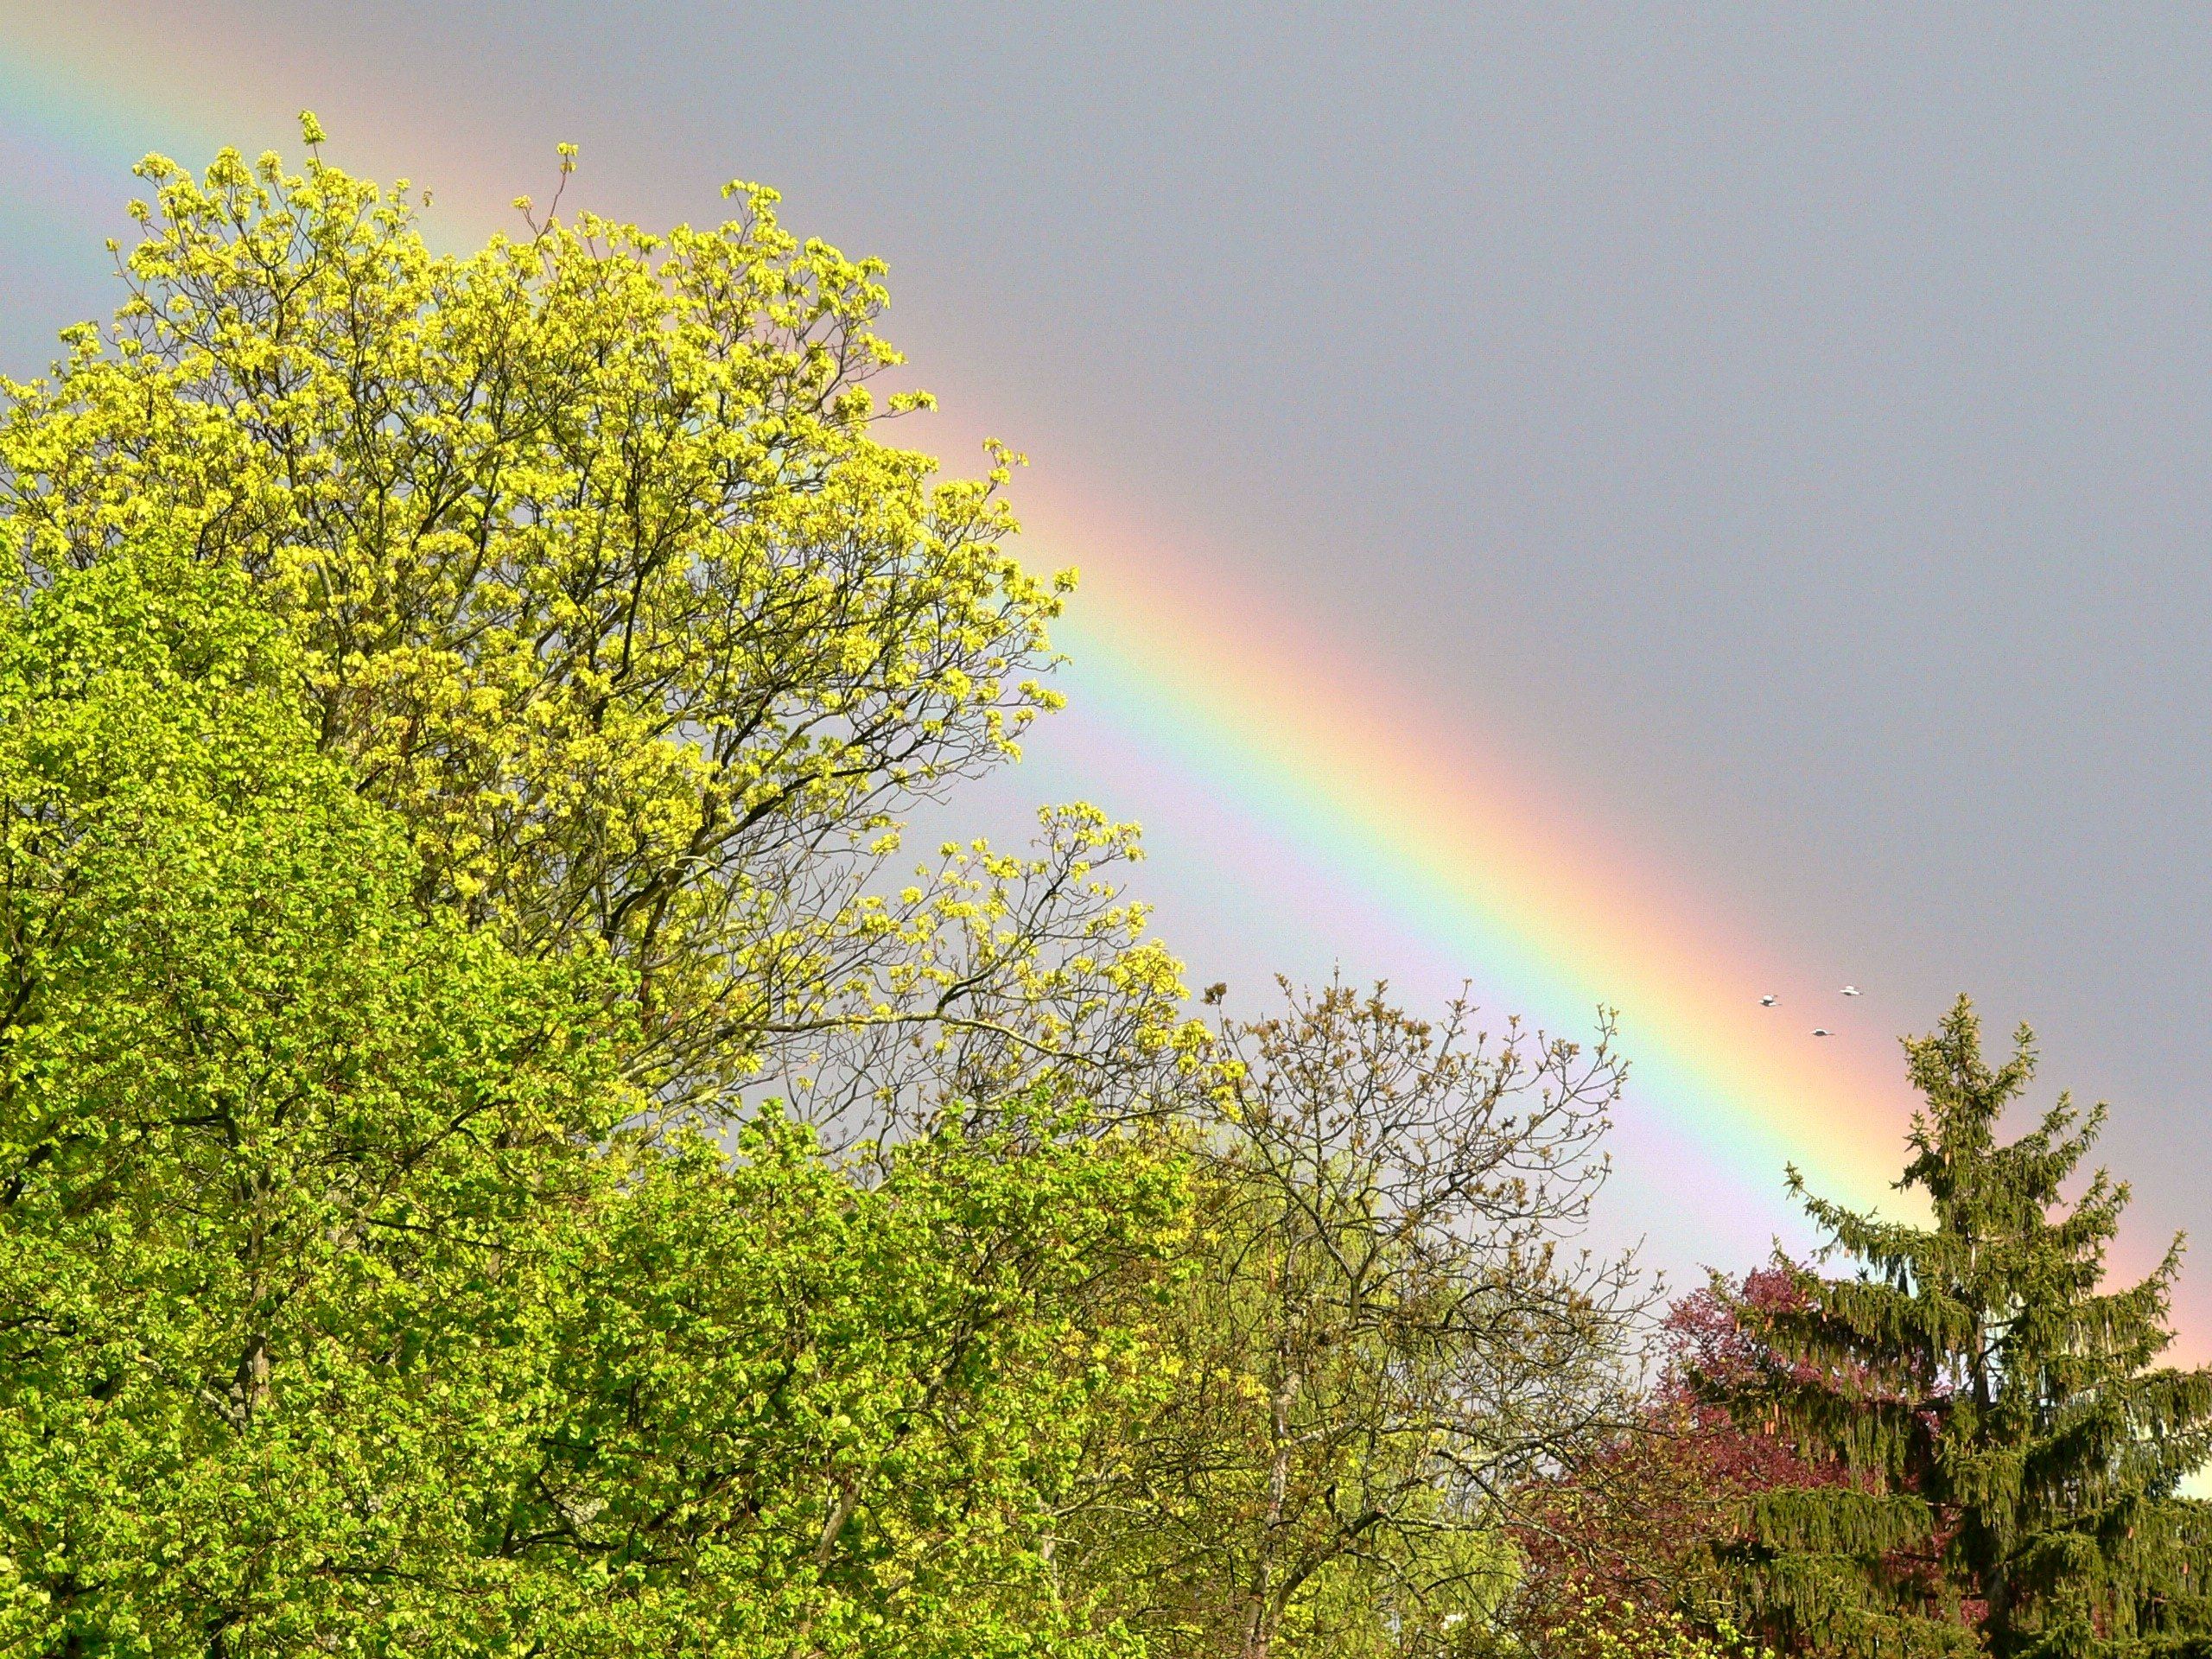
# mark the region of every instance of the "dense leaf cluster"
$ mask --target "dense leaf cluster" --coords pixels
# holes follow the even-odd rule
[[[983,480],[937,481],[929,458],[881,442],[868,379],[897,357],[874,333],[881,269],[782,231],[768,190],[732,186],[741,212],[724,226],[656,237],[584,214],[456,259],[428,249],[412,202],[312,159],[302,176],[226,153],[200,178],[158,156],[139,168],[155,193],[134,209],[146,233],[120,262],[129,296],[111,333],[77,327],[51,381],[17,387],[0,434],[0,505],[27,579],[92,564],[147,531],[243,570],[300,640],[291,667],[320,748],[348,762],[364,794],[402,816],[418,859],[417,891],[528,953],[600,944],[634,976],[642,1034],[630,1071],[671,1103],[707,1100],[782,1049],[812,1084],[851,1072],[819,1050],[855,1040],[872,1012],[912,1035],[918,1023],[887,994],[908,991],[936,1016],[929,1042],[1007,1027],[1068,1065],[1161,1047],[1174,1021],[1161,995],[1124,997],[1107,964],[1163,992],[1173,971],[1084,880],[1084,870],[1127,856],[1128,834],[1090,814],[1059,819],[1035,865],[957,857],[944,883],[892,896],[868,886],[902,806],[1004,755],[1051,694],[1038,682],[1061,588],[1030,578],[1006,550],[1005,451]],[[987,923],[1025,901],[1046,906],[1008,952]],[[875,1066],[871,1092],[890,1098],[912,1077]]]
[[[816,1651],[957,1652],[1025,1627],[1049,1644],[1058,1628],[1027,1516],[1067,1479],[1084,1402],[1114,1385],[1114,1333],[1083,1328],[1077,1294],[1103,1262],[1157,1249],[1176,1215],[1177,1174],[1129,1142],[1033,1134],[1018,1162],[994,1138],[946,1132],[896,1147],[858,1187],[772,1109],[751,1119],[732,1152],[691,1132],[648,1134],[620,1062],[638,1039],[635,982],[604,947],[532,957],[411,896],[418,867],[401,823],[321,752],[296,698],[296,645],[232,569],[156,549],[61,575],[0,632],[0,784],[10,815],[0,905],[10,947],[0,1185],[0,1632],[12,1650],[131,1653],[665,1651],[671,1642],[775,1651],[807,1629]]]

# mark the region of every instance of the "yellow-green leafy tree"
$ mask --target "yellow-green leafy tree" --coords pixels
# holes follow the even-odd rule
[[[1007,556],[998,477],[939,486],[927,461],[872,436],[877,271],[781,233],[758,190],[728,226],[660,238],[586,218],[453,258],[426,248],[410,204],[313,160],[301,175],[226,154],[199,179],[157,158],[116,327],[76,329],[52,378],[11,387],[0,434],[0,521],[18,564],[0,623],[0,794],[7,817],[0,1132],[0,1624],[13,1649],[60,1654],[1081,1653],[1120,1639],[1056,1573],[1049,1536],[1090,1421],[1134,1371],[1126,1338],[1093,1317],[1100,1275],[1166,1249],[1181,1203],[1175,1165],[1113,1128],[1193,1061],[1174,969],[1113,879],[1129,836],[1087,807],[1056,810],[1030,855],[959,845],[905,889],[879,880],[900,809],[1005,754],[1036,709],[1055,596]],[[868,1162],[823,1152],[806,1116],[880,1141]]]
[[[28,583],[97,563],[145,525],[242,571],[300,639],[299,694],[321,746],[407,824],[420,865],[416,892],[529,955],[601,944],[636,980],[642,1026],[625,1071],[668,1106],[719,1105],[766,1065],[867,1119],[1088,1065],[1092,1095],[1135,1094],[1177,1041],[1175,969],[1102,875],[1133,853],[1129,831],[1084,808],[1052,814],[1033,857],[952,847],[938,878],[892,891],[870,879],[893,851],[900,810],[1005,757],[1052,694],[1039,681],[1065,579],[1036,580],[1007,551],[1007,451],[981,480],[941,481],[929,457],[883,442],[881,421],[926,404],[915,391],[878,400],[868,382],[899,359],[876,332],[883,269],[782,230],[769,189],[735,186],[728,223],[655,235],[589,215],[534,218],[466,257],[433,252],[405,185],[386,192],[321,161],[311,116],[304,172],[226,151],[201,177],[158,156],[143,162],[142,240],[118,255],[128,293],[111,330],[78,327],[48,380],[12,386],[0,435],[0,513]]]
[[[60,579],[22,610],[0,609],[0,1648],[33,1655],[1095,1653],[1116,1644],[1053,1580],[1041,1522],[1068,1489],[1087,1425],[1128,1376],[1127,1339],[1090,1319],[1089,1283],[1119,1260],[1157,1260],[1178,1224],[1180,1174],[1124,1137],[1055,1132],[1079,1103],[1037,1094],[987,1132],[954,1121],[888,1150],[861,1185],[772,1108],[751,1119],[734,1150],[681,1129],[647,1134],[620,1064],[639,1011],[632,976],[600,946],[533,958],[413,899],[416,862],[400,818],[362,798],[297,709],[296,645],[228,567],[124,550]]]

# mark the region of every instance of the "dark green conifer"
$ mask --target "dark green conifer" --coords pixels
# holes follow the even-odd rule
[[[1897,1187],[1926,1194],[1932,1224],[1907,1224],[1812,1198],[1793,1168],[1791,1188],[1854,1271],[1836,1278],[1795,1267],[1795,1296],[1735,1300],[1732,1309],[1761,1358],[1745,1375],[1703,1380],[1741,1428],[1783,1437],[1833,1478],[1833,1484],[1765,1492],[1746,1506],[1739,1532],[1713,1551],[1721,1597],[1738,1618],[1792,1651],[1878,1656],[1986,1652],[1999,1659],[2121,1659],[2212,1655],[2212,1505],[2177,1496],[2181,1483],[2212,1455],[2212,1370],[2183,1371],[2152,1364],[2171,1340],[2168,1307],[2183,1245],[2177,1236],[2154,1273],[2131,1287],[2106,1289],[2104,1264],[2129,1192],[2099,1168],[2069,1203],[2062,1194],[2106,1120],[2102,1104],[2083,1116],[2063,1094],[2030,1133],[2000,1143],[1999,1118],[2030,1081],[2035,1058],[2024,1027],[2009,1062],[1993,1071],[1983,1058],[1976,1014],[1963,997],[1932,1036],[1906,1040],[1911,1079],[1926,1100],[1908,1135],[1912,1156]]]

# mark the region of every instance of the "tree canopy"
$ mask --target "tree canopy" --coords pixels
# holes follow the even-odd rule
[[[347,762],[364,795],[400,815],[417,857],[416,893],[531,954],[597,942],[635,979],[639,1033],[626,1071],[666,1103],[710,1107],[776,1058],[810,1090],[866,1084],[871,1110],[917,1104],[939,1082],[969,1092],[1022,1087],[1046,1057],[1103,1098],[1177,1040],[1173,965],[1091,876],[1130,855],[1131,832],[1086,810],[1053,815],[1033,860],[953,849],[936,880],[886,890],[868,880],[894,848],[899,810],[1014,753],[1024,726],[1055,700],[1039,678],[1066,579],[1037,581],[1007,551],[1007,450],[982,480],[939,481],[931,458],[882,442],[880,423],[927,401],[913,392],[876,404],[867,382],[898,357],[875,333],[882,268],[782,231],[771,190],[732,185],[737,215],[718,227],[653,235],[591,215],[545,219],[463,258],[431,252],[408,188],[384,191],[311,156],[302,174],[226,151],[202,177],[152,156],[114,327],[73,329],[50,381],[14,386],[0,437],[0,505],[27,583],[99,562],[147,529],[245,572],[300,643],[290,669],[321,749]]]
[[[874,1185],[856,1188],[773,1109],[753,1118],[733,1156],[697,1134],[641,1131],[643,1099],[620,1066],[639,1011],[633,976],[604,947],[527,956],[443,907],[418,908],[405,826],[318,747],[296,699],[296,645],[231,567],[124,548],[46,588],[0,632],[0,780],[9,817],[0,887],[10,1013],[0,1130],[0,1611],[11,1643],[93,1653],[664,1651],[671,1643],[768,1651],[805,1626],[820,1652],[954,1652],[1056,1628],[1021,1522],[1062,1488],[1089,1402],[1115,1385],[1115,1333],[1079,1319],[1081,1287],[1120,1254],[1156,1252],[1176,1216],[1174,1172],[1126,1141],[1054,1138],[1045,1099],[1018,1161],[993,1136],[942,1133],[887,1153]]]
[[[67,1653],[1077,1650],[1116,1641],[1048,1582],[1040,1529],[1127,1345],[1087,1299],[1118,1261],[1154,1259],[1180,1223],[1175,1166],[1114,1128],[1198,1061],[1172,960],[1110,877],[1132,836],[1087,807],[1052,809],[1032,856],[957,844],[909,886],[885,890],[898,808],[1002,755],[1036,708],[1055,595],[1003,553],[1002,477],[936,486],[930,461],[871,436],[875,270],[782,234],[761,190],[723,227],[660,238],[585,218],[454,259],[427,251],[410,202],[312,159],[302,175],[226,153],[200,178],[156,157],[116,327],[75,329],[50,381],[13,385],[0,435],[0,510],[18,561],[6,642],[8,1096],[0,1110],[4,1601],[20,1641]]]
[[[1337,982],[1309,995],[1286,984],[1282,1013],[1224,1026],[1233,1070],[1213,1109],[1185,1117],[1197,1242],[1150,1326],[1166,1386],[1103,1424],[1105,1477],[1069,1521],[1065,1549],[1104,1584],[1162,1654],[1446,1654],[1471,1652],[1505,1599],[1516,1562],[1497,1519],[1513,1487],[1625,1411],[1622,1352],[1641,1306],[1631,1262],[1557,1255],[1583,1219],[1605,1172],[1595,1154],[1622,1071],[1611,1050],[1477,1030],[1463,1004],[1432,1023]]]

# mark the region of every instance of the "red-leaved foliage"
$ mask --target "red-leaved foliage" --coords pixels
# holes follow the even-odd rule
[[[1726,1406],[1713,1400],[1714,1390],[1750,1390],[1774,1373],[1806,1382],[1818,1375],[1813,1367],[1784,1363],[1743,1325],[1729,1300],[1708,1286],[1674,1302],[1664,1322],[1663,1365],[1654,1398],[1655,1411],[1686,1433],[1704,1473],[1737,1496],[1778,1487],[1802,1487],[1838,1484],[1846,1475],[1832,1460],[1807,1460],[1781,1438],[1773,1422],[1746,1427]],[[1744,1306],[1760,1311],[1800,1308],[1804,1295],[1790,1269],[1778,1265],[1753,1270],[1730,1288],[1729,1294]]]
[[[1672,1390],[1694,1425],[1706,1469],[1720,1486],[1738,1497],[1770,1490],[1813,1488],[1849,1482],[1868,1490],[1917,1491],[1918,1483],[1908,1476],[1891,1484],[1871,1471],[1851,1472],[1835,1458],[1808,1454],[1783,1440],[1772,1421],[1745,1427],[1743,1404],[1757,1398],[1763,1380],[1825,1382],[1872,1402],[1917,1399],[1922,1428],[1931,1436],[1936,1429],[1935,1405],[1946,1390],[1939,1379],[1920,1377],[1908,1396],[1857,1365],[1827,1373],[1814,1365],[1789,1363],[1765,1346],[1744,1324],[1727,1299],[1707,1288],[1675,1303],[1667,1319],[1669,1370],[1659,1389],[1662,1397]],[[1882,1555],[1878,1571],[1903,1599],[1915,1599],[1930,1611],[1943,1600],[1942,1557],[1958,1522],[1939,1505],[1931,1535],[1921,1544]],[[1731,1289],[1738,1303],[1755,1311],[1792,1310],[1805,1306],[1801,1280],[1780,1265],[1754,1271]],[[1969,1600],[1959,1610],[1962,1623],[1979,1619],[1981,1604]],[[1738,1397],[1733,1408],[1725,1399],[1732,1392]]]
[[[1878,1395],[1864,1375],[1826,1376],[1815,1367],[1790,1363],[1765,1345],[1737,1310],[1783,1311],[1803,1306],[1802,1281],[1790,1268],[1777,1263],[1675,1301],[1662,1325],[1658,1370],[1638,1423],[1531,1493],[1517,1534],[1526,1567],[1524,1623],[1554,1637],[1539,1645],[1565,1657],[1580,1652],[1635,1650],[1631,1631],[1611,1632],[1611,1646],[1557,1639],[1579,1624],[1572,1611],[1602,1605],[1639,1629],[1659,1629],[1700,1605],[1694,1582],[1712,1547],[1741,1541],[1745,1502],[1767,1491],[1876,1483],[1834,1458],[1795,1445],[1771,1413],[1757,1405],[1765,1382],[1829,1381]],[[1926,1544],[1883,1558],[1880,1571],[1890,1582],[1932,1606],[1938,1599],[1949,1518],[1938,1515],[1936,1533]],[[1969,1623],[1980,1611],[1971,1605],[1959,1611]]]
[[[1728,1300],[1711,1288],[1702,1288],[1675,1302],[1662,1324],[1658,1373],[1638,1424],[1532,1493],[1517,1534],[1526,1565],[1524,1624],[1532,1631],[1558,1632],[1586,1617],[1579,1611],[1602,1605],[1628,1620],[1658,1624],[1681,1612],[1701,1547],[1733,1532],[1742,1501],[1765,1491],[1836,1484],[1848,1478],[1840,1464],[1804,1459],[1771,1427],[1744,1427],[1700,1384],[1706,1380],[1748,1385],[1776,1361],[1741,1325]],[[1789,1271],[1776,1267],[1757,1270],[1729,1287],[1730,1294],[1753,1306],[1794,1305],[1802,1294]],[[1543,1644],[1566,1654],[1575,1647],[1555,1640]]]

